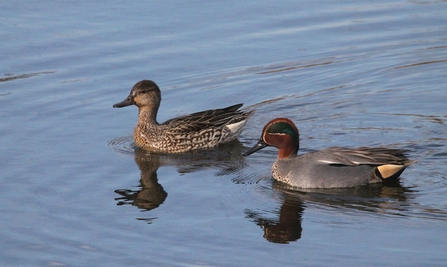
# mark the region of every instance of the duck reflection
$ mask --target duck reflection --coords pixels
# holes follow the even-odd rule
[[[151,210],[156,208],[164,202],[168,194],[167,193],[158,181],[157,171],[161,164],[159,155],[152,155],[141,150],[136,148],[134,159],[138,166],[141,174],[140,179],[140,186],[138,190],[122,189],[115,190],[115,193],[120,194],[122,197],[114,199],[118,201],[118,205],[130,204],[144,210]]]
[[[261,214],[250,210],[245,210],[246,217],[254,222],[264,230],[264,238],[270,242],[277,243],[288,243],[300,239],[302,230],[301,224],[302,220],[302,215],[305,207],[303,201],[299,198],[290,195],[286,195],[279,211],[279,220],[263,218]]]
[[[255,212],[251,210],[245,210],[246,217],[262,228],[264,232],[264,238],[270,242],[286,244],[290,242],[296,241],[301,238],[302,228],[302,218],[306,205],[310,203],[337,208],[347,208],[353,210],[381,213],[399,214],[399,210],[403,208],[402,202],[407,200],[407,192],[412,192],[409,189],[402,187],[398,180],[394,180],[385,184],[374,184],[350,188],[328,189],[309,189],[298,191],[294,188],[279,182],[273,181],[273,189],[281,193],[283,201],[278,213],[279,219],[268,219],[260,213]]]
[[[166,199],[168,194],[158,180],[157,170],[163,166],[176,166],[180,174],[189,173],[201,170],[213,168],[217,169],[216,176],[222,176],[237,171],[243,167],[244,163],[242,155],[243,147],[239,141],[235,141],[225,144],[213,149],[195,151],[187,153],[166,155],[160,154],[154,154],[138,148],[134,149],[134,159],[141,173],[140,180],[140,184],[136,190],[128,189],[118,189],[114,191],[122,197],[115,198],[117,205],[123,205],[127,204],[135,206],[146,211],[154,209],[160,206]]]

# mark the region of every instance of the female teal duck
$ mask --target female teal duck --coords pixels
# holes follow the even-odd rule
[[[297,154],[299,147],[299,133],[297,128],[293,122],[286,118],[276,118],[266,124],[263,130],[261,138],[253,148],[244,153],[244,157],[268,146],[275,146],[278,150],[278,157],[272,168],[273,178],[279,181],[295,187],[304,188],[329,188],[352,187],[372,183],[376,183],[380,182],[384,179],[397,179],[406,168],[413,163],[415,163],[402,154],[407,151],[399,149],[373,148],[362,147],[354,149],[333,147],[318,151],[298,156]]]
[[[246,112],[238,110],[243,104],[239,104],[224,108],[204,111],[171,119],[161,124],[158,123],[156,119],[161,100],[161,93],[159,88],[156,83],[150,80],[142,80],[134,85],[128,97],[123,101],[114,105],[113,108],[119,108],[131,105],[136,105],[139,109],[138,122],[134,130],[134,139],[135,145],[150,152],[165,153],[179,153],[194,150],[214,147],[220,144],[230,142],[238,137],[247,121],[254,111]]]

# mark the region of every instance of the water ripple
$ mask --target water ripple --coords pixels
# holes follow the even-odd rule
[[[6,74],[4,75],[8,77],[0,78],[0,82],[5,82],[20,79],[30,78],[31,77],[44,74],[52,74],[57,72],[55,71],[42,71],[44,72],[29,73],[27,74],[15,75],[11,73]]]

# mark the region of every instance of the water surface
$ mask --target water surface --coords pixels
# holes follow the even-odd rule
[[[0,4],[0,68],[0,136],[3,200],[0,206],[0,264],[7,266],[266,266],[444,266],[447,259],[444,237],[447,227],[447,133],[446,128],[447,6],[445,1],[347,1],[334,3],[321,1],[278,1],[269,3],[231,1],[223,3],[203,1],[134,3],[127,1],[112,1],[107,3],[22,1]],[[289,117],[300,128],[302,153],[331,146],[386,146],[406,149],[417,163],[408,168],[397,183],[327,191],[299,191],[279,185],[271,179],[270,167],[276,156],[274,149],[265,149],[244,159],[241,154],[259,138],[263,124],[275,117]],[[215,149],[173,156],[148,154],[132,146],[132,133],[137,117],[137,108],[113,109],[111,105],[124,99],[133,85],[141,79],[153,79],[161,87],[163,99],[158,121],[189,113],[244,102],[247,109],[256,109],[239,141]]]

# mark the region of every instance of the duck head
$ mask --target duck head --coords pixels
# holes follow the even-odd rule
[[[262,135],[260,139],[255,146],[242,155],[247,156],[255,152],[268,146],[275,146],[278,150],[278,158],[287,158],[296,155],[298,151],[299,147],[299,132],[297,128],[293,122],[289,119],[285,118],[276,118],[267,123],[263,128]]]
[[[125,107],[131,105],[135,105],[139,107],[139,108],[144,107],[149,107],[153,109],[157,110],[160,104],[161,98],[161,93],[159,88],[156,83],[150,80],[142,80],[135,84],[132,89],[128,97],[124,101],[117,103],[113,105],[114,108],[118,108]]]

